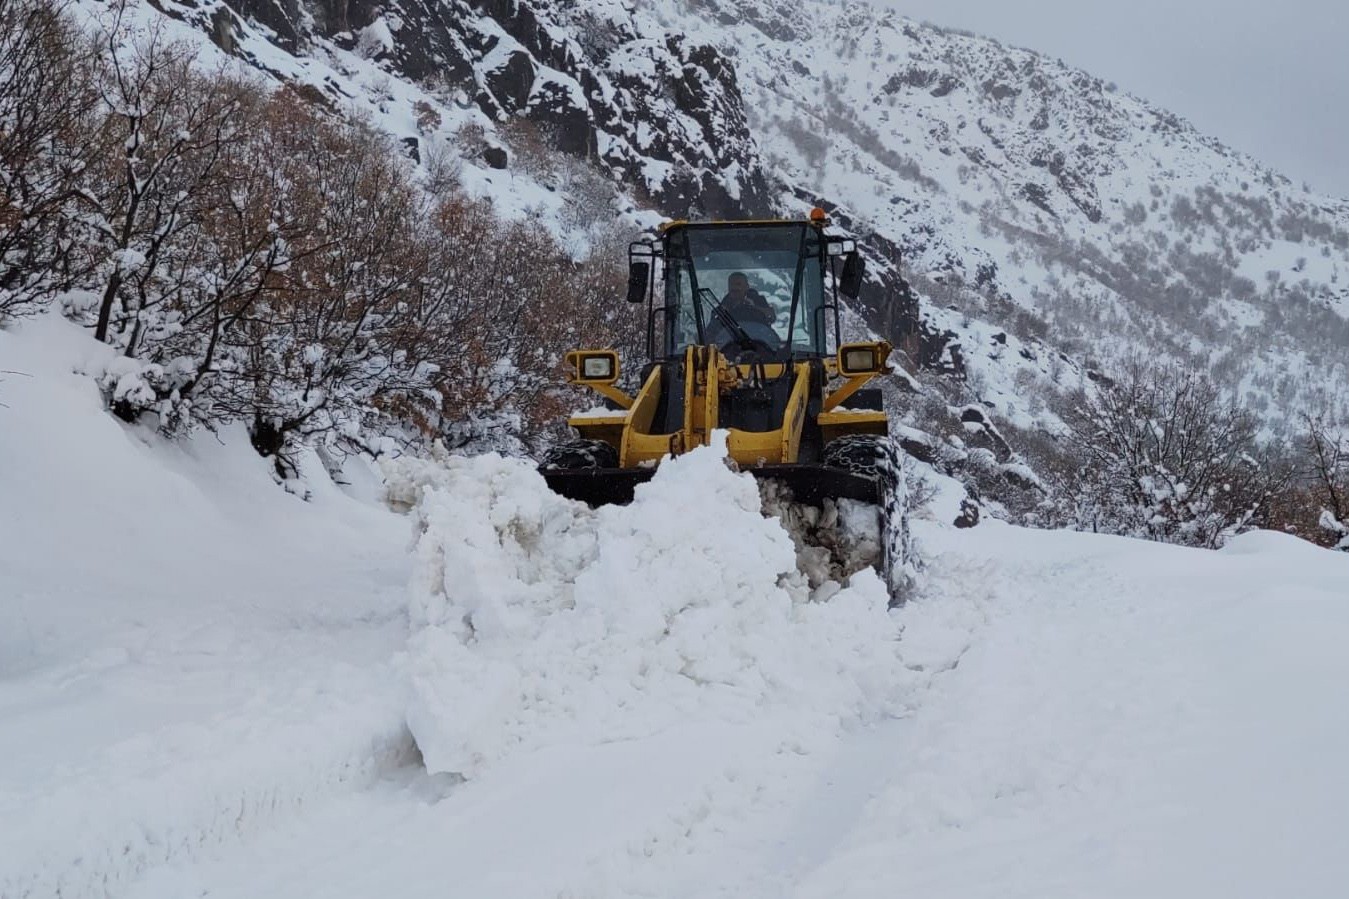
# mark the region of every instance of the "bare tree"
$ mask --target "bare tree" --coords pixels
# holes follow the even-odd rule
[[[118,345],[128,357],[137,357],[156,307],[168,303],[185,282],[183,265],[174,270],[174,253],[189,252],[200,238],[201,206],[212,191],[228,146],[240,139],[244,105],[254,96],[244,85],[218,74],[201,74],[193,68],[194,50],[168,41],[159,27],[128,45],[118,19],[99,38],[103,55],[99,91],[112,132],[118,139],[120,153],[106,157],[99,199],[105,277],[101,286],[94,337]]]
[[[51,0],[0,0],[0,318],[28,311],[70,285],[78,275],[69,246],[88,168],[101,149],[99,121],[95,113],[98,97],[92,88],[93,50],[67,18],[61,5]]]
[[[566,350],[591,345],[620,347],[631,372],[640,361],[643,315],[622,302],[627,234],[590,227],[591,255],[576,260],[540,222],[501,220],[488,202],[469,198],[454,178],[418,179],[391,140],[360,121],[342,121],[290,89],[269,94],[257,84],[197,67],[194,53],[154,30],[134,41],[122,25],[120,5],[92,43],[81,43],[50,0],[0,0],[0,63],[0,72],[20,74],[0,84],[0,137],[5,191],[0,208],[0,299],[17,296],[14,279],[64,269],[67,282],[93,287],[93,336],[121,351],[98,377],[113,411],[130,422],[152,412],[160,429],[173,433],[234,420],[247,421],[255,447],[287,475],[299,444],[362,445],[364,434],[401,432],[410,439],[438,438],[460,445],[521,449],[588,399],[564,384],[559,368]],[[583,197],[577,220],[607,221],[613,192],[603,184]],[[65,222],[79,222],[84,231],[61,232]],[[44,53],[67,68],[39,65]],[[74,117],[40,117],[55,108]]]
[[[305,241],[311,224],[291,208],[290,195],[306,162],[290,155],[286,135],[314,127],[315,121],[287,95],[268,97],[258,88],[226,79],[220,87],[240,92],[234,127],[221,144],[217,171],[192,211],[197,240],[173,254],[171,288],[167,295],[175,326],[172,331],[142,350],[143,357],[166,366],[176,360],[174,375],[166,384],[177,399],[163,424],[171,430],[197,423],[210,424],[239,414],[237,405],[223,401],[240,372],[239,335],[262,309],[288,288],[285,272],[316,248]]]
[[[1290,482],[1291,468],[1257,445],[1255,418],[1235,404],[1224,401],[1218,388],[1201,373],[1176,365],[1138,358],[1128,362],[1114,380],[1079,396],[1066,420],[1070,429],[1069,441],[1080,467],[1064,490],[1072,504],[1070,516],[1079,527],[1195,546],[1217,547],[1230,535],[1261,525],[1268,515],[1270,500]]]
[[[407,169],[387,138],[362,123],[329,123],[295,107],[281,109],[270,125],[270,154],[289,163],[272,205],[274,223],[286,233],[284,265],[274,267],[275,282],[224,337],[239,368],[220,382],[221,405],[249,421],[256,448],[285,465],[284,452],[299,440],[357,431],[381,392],[424,376],[389,340],[409,314],[409,302],[426,264],[414,238],[420,198]]]

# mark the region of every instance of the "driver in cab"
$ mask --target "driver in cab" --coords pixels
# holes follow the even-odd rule
[[[728,278],[727,293],[720,303],[720,307],[741,323],[758,323],[772,327],[776,319],[776,314],[762,295],[750,287],[747,275],[742,272],[734,272]]]

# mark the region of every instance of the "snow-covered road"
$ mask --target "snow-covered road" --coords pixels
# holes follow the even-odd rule
[[[1349,831],[1349,780],[1343,760],[1349,745],[1349,715],[1343,703],[1344,639],[1349,621],[1349,565],[1279,534],[1248,534],[1217,555],[1083,535],[1037,533],[993,526],[950,553],[936,577],[933,605],[962,594],[971,570],[983,569],[993,584],[958,668],[934,680],[893,746],[892,764],[872,781],[867,805],[834,836],[834,845],[778,895],[820,896],[1336,896],[1349,884],[1349,859],[1342,850]],[[922,639],[912,626],[905,639]]]
[[[790,540],[756,516],[754,489],[703,452],[670,467],[632,507],[591,514],[545,494],[526,467],[491,459],[392,472],[396,492],[417,510],[400,518],[373,505],[374,484],[357,479],[343,491],[315,479],[308,504],[278,490],[237,434],[170,447],[102,416],[86,379],[72,373],[84,345],[57,322],[0,335],[4,367],[31,374],[3,384],[0,465],[0,896],[269,897],[962,897],[1341,897],[1349,893],[1349,707],[1343,702],[1349,675],[1349,559],[1268,532],[1243,536],[1217,554],[1089,535],[1027,531],[990,522],[960,533],[930,520],[917,527],[930,562],[919,598],[892,614],[872,577],[818,603],[775,575],[790,564]]]
[[[550,747],[515,756],[465,784],[410,766],[361,791],[330,800],[272,831],[241,841],[208,861],[164,865],[127,894],[140,897],[374,896],[395,888],[400,896],[587,897],[873,897],[918,894],[937,897],[1340,896],[1349,880],[1349,782],[1344,763],[1349,734],[1343,698],[1346,609],[1344,561],[1273,535],[1250,535],[1222,554],[1174,550],[1081,535],[1045,535],[992,526],[949,547],[932,574],[932,595],[906,610],[905,653],[927,674],[912,685],[911,707],[899,716],[794,747],[770,721],[684,727],[611,743]]]

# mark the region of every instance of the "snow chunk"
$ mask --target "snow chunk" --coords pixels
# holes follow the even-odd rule
[[[623,418],[626,414],[626,410],[609,408],[604,406],[597,406],[589,409],[570,413],[570,418],[575,419],[598,419]]]
[[[395,48],[395,43],[390,26],[384,16],[379,16],[369,25],[359,31],[357,41],[357,51],[364,59],[373,59],[385,54],[391,54]]]
[[[1290,534],[1267,530],[1255,530],[1231,537],[1218,552],[1231,556],[1264,556],[1290,560],[1297,560],[1304,564],[1316,564],[1326,555],[1325,550],[1308,541]]]
[[[696,719],[745,725],[777,708],[793,726],[827,734],[892,709],[908,679],[898,656],[898,624],[881,581],[868,569],[824,603],[811,601],[804,579],[796,572],[794,544],[776,520],[762,516],[756,481],[726,466],[724,434],[713,445],[665,462],[629,505],[591,509],[553,494],[529,463],[495,456],[397,463],[390,470],[391,489],[404,501],[416,496],[418,573],[413,588],[409,673],[414,688],[407,719],[430,772],[473,776],[515,752],[568,742],[601,742],[645,736]]]

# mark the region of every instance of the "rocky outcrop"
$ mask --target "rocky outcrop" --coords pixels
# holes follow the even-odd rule
[[[773,206],[763,163],[750,129],[733,62],[715,47],[682,34],[644,28],[636,17],[601,17],[575,4],[538,0],[224,0],[236,16],[259,23],[274,32],[276,45],[293,54],[302,54],[321,41],[371,57],[392,74],[418,84],[433,81],[446,88],[462,90],[493,122],[519,116],[532,123],[555,151],[587,159],[639,190],[670,216],[732,217],[767,214]]]

